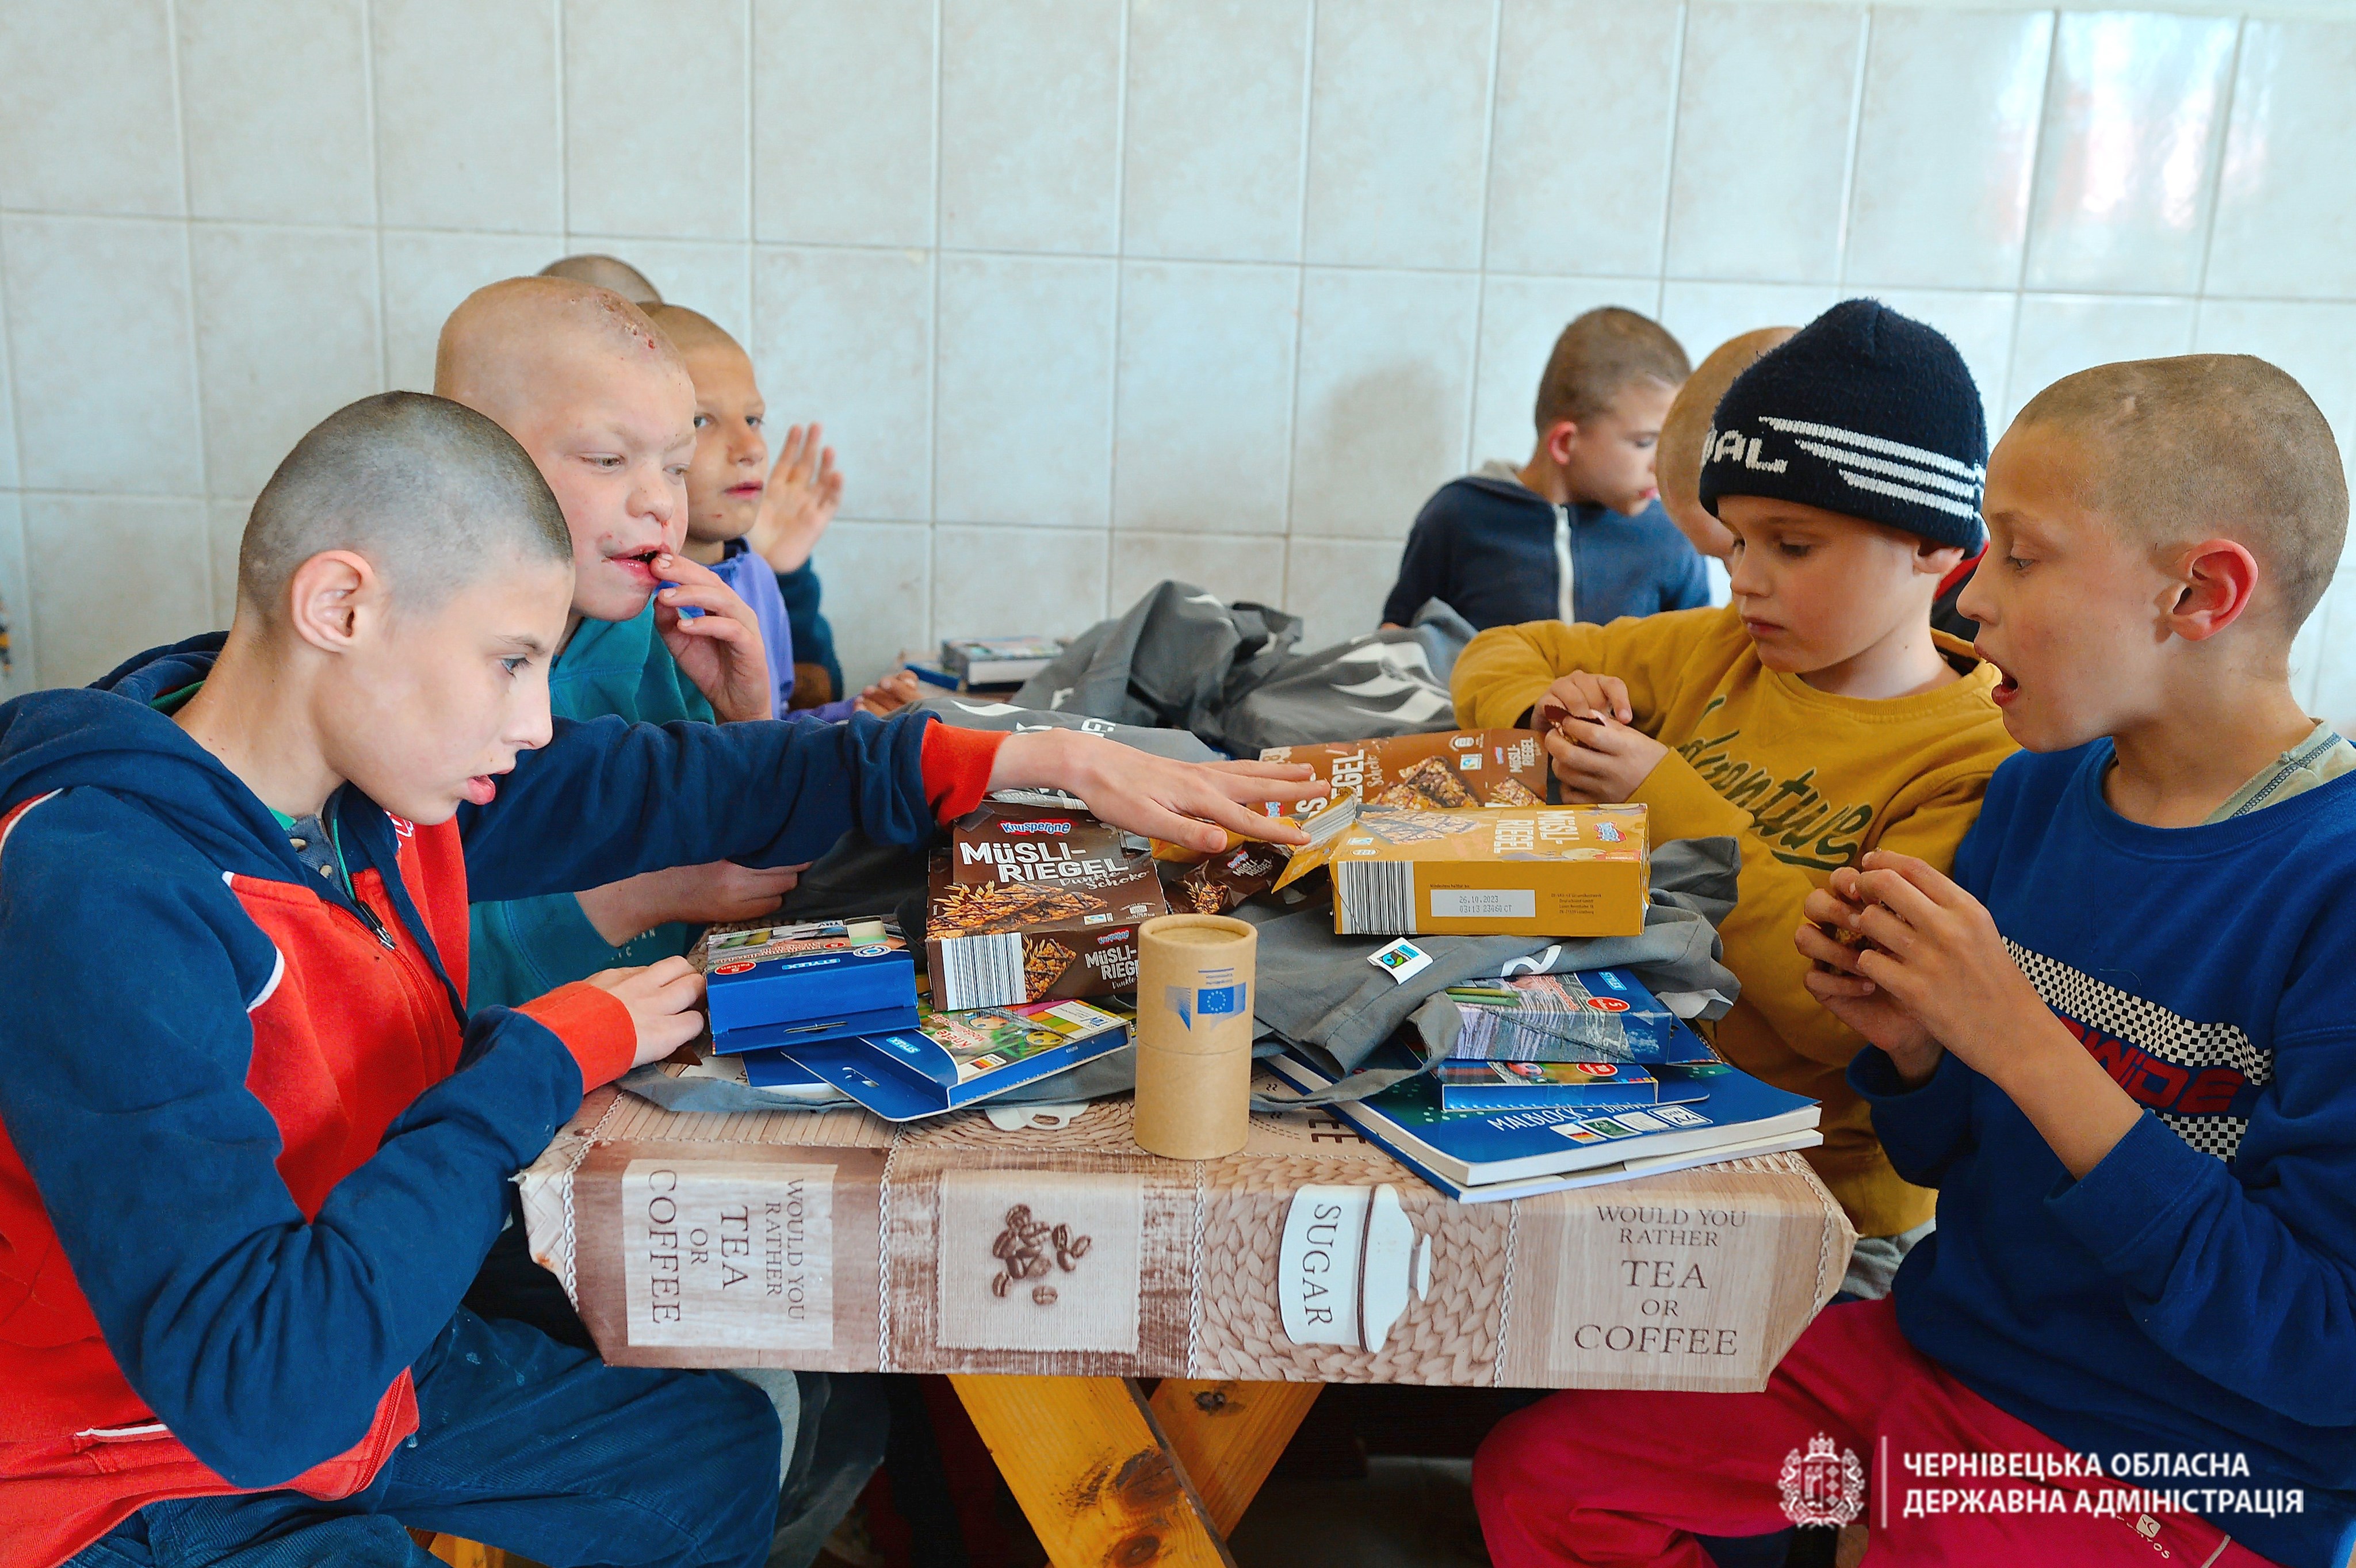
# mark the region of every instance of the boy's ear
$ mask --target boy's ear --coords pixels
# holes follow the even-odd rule
[[[1913,566],[1917,574],[1941,580],[1965,558],[1965,552],[1958,546],[1938,544],[1918,536],[1915,543]]]
[[[2252,552],[2237,541],[2219,538],[2203,541],[2184,550],[2171,576],[2170,599],[2162,606],[2163,620],[2171,632],[2188,641],[2202,641],[2237,621],[2249,606],[2262,574]]]
[[[1554,422],[1542,434],[1541,446],[1546,454],[1558,465],[1567,463],[1580,433],[1577,422],[1566,419]]]
[[[381,611],[382,580],[370,564],[357,552],[333,549],[310,557],[296,567],[286,585],[288,624],[295,637],[322,651],[339,652],[348,648],[359,635],[363,617]]]

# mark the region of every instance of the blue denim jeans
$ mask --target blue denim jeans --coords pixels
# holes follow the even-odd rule
[[[517,1322],[486,1320],[461,1309],[414,1368],[421,1425],[367,1489],[349,1498],[325,1501],[282,1490],[151,1504],[70,1561],[76,1568],[439,1568],[403,1527],[444,1531],[518,1552],[555,1568],[759,1568],[769,1558],[777,1507],[782,1431],[770,1402],[757,1388],[724,1373],[616,1368]]]

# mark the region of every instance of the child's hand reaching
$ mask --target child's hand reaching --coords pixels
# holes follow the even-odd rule
[[[776,911],[809,865],[757,869],[723,861],[653,871],[575,894],[584,917],[607,945],[618,947],[654,927],[674,922],[708,925],[758,918]]]
[[[1299,845],[1308,843],[1308,835],[1292,823],[1275,821],[1249,806],[1270,801],[1286,803],[1323,798],[1329,789],[1305,765],[1238,761],[1209,764],[1175,761],[1072,730],[1018,732],[999,746],[989,784],[991,789],[1045,787],[1078,797],[1095,816],[1118,827],[1211,854],[1225,847],[1227,829],[1263,842]]]
[[[921,694],[919,679],[912,671],[902,670],[892,673],[864,689],[853,703],[854,711],[883,717],[917,700]]]
[[[833,518],[843,494],[844,478],[835,467],[832,449],[820,446],[822,427],[815,422],[807,426],[790,426],[765,489],[758,515],[748,542],[778,575],[791,574],[805,563]]]
[[[1847,866],[1833,872],[1828,886],[1812,892],[1804,904],[1804,922],[1794,932],[1795,946],[1819,966],[1803,977],[1812,994],[1842,1023],[1890,1056],[1901,1079],[1911,1088],[1928,1081],[1944,1050],[1927,1028],[1887,993],[1858,972],[1857,961],[1865,940],[1857,934],[1865,902],[1856,888],[1858,870]],[[1855,940],[1845,940],[1834,931],[1849,934]]]
[[[632,1064],[634,1068],[663,1059],[696,1037],[703,1026],[703,1015],[696,1009],[704,991],[704,978],[682,957],[669,957],[646,967],[610,969],[588,976],[586,983],[612,994],[627,1008],[637,1030],[637,1047]]]

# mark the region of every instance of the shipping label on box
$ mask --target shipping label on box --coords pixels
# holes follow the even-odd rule
[[[1649,873],[1645,809],[1639,804],[1363,813],[1333,846],[1331,856],[1336,932],[1344,935],[1507,934],[1572,938],[1637,935],[1644,928]]]
[[[1547,762],[1538,736],[1526,729],[1491,729],[1419,734],[1348,742],[1323,743],[1264,748],[1260,760],[1308,765],[1337,792],[1355,789],[1369,810],[1437,810],[1478,807],[1525,807],[1543,805],[1547,799]]]

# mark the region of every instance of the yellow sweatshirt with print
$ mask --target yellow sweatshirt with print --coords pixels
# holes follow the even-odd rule
[[[1825,1144],[1808,1156],[1863,1236],[1894,1235],[1931,1218],[1934,1196],[1895,1175],[1843,1072],[1864,1042],[1818,1004],[1803,983],[1809,964],[1793,944],[1805,897],[1836,869],[1879,847],[1918,856],[1944,871],[1978,812],[1988,775],[2014,748],[1989,694],[1998,674],[1956,638],[1933,634],[1962,678],[1925,693],[1878,701],[1829,694],[1763,666],[1734,610],[1719,607],[1621,619],[1603,626],[1546,621],[1491,628],[1476,637],[1455,664],[1451,683],[1459,725],[1468,728],[1516,726],[1556,679],[1579,670],[1624,682],[1636,727],[1671,748],[1633,797],[1647,806],[1652,841],[1732,834],[1741,846],[1739,902],[1721,928],[1727,964],[1741,981],[1741,997],[1716,1028],[1715,1044],[1730,1061],[1769,1082],[1821,1101]]]

